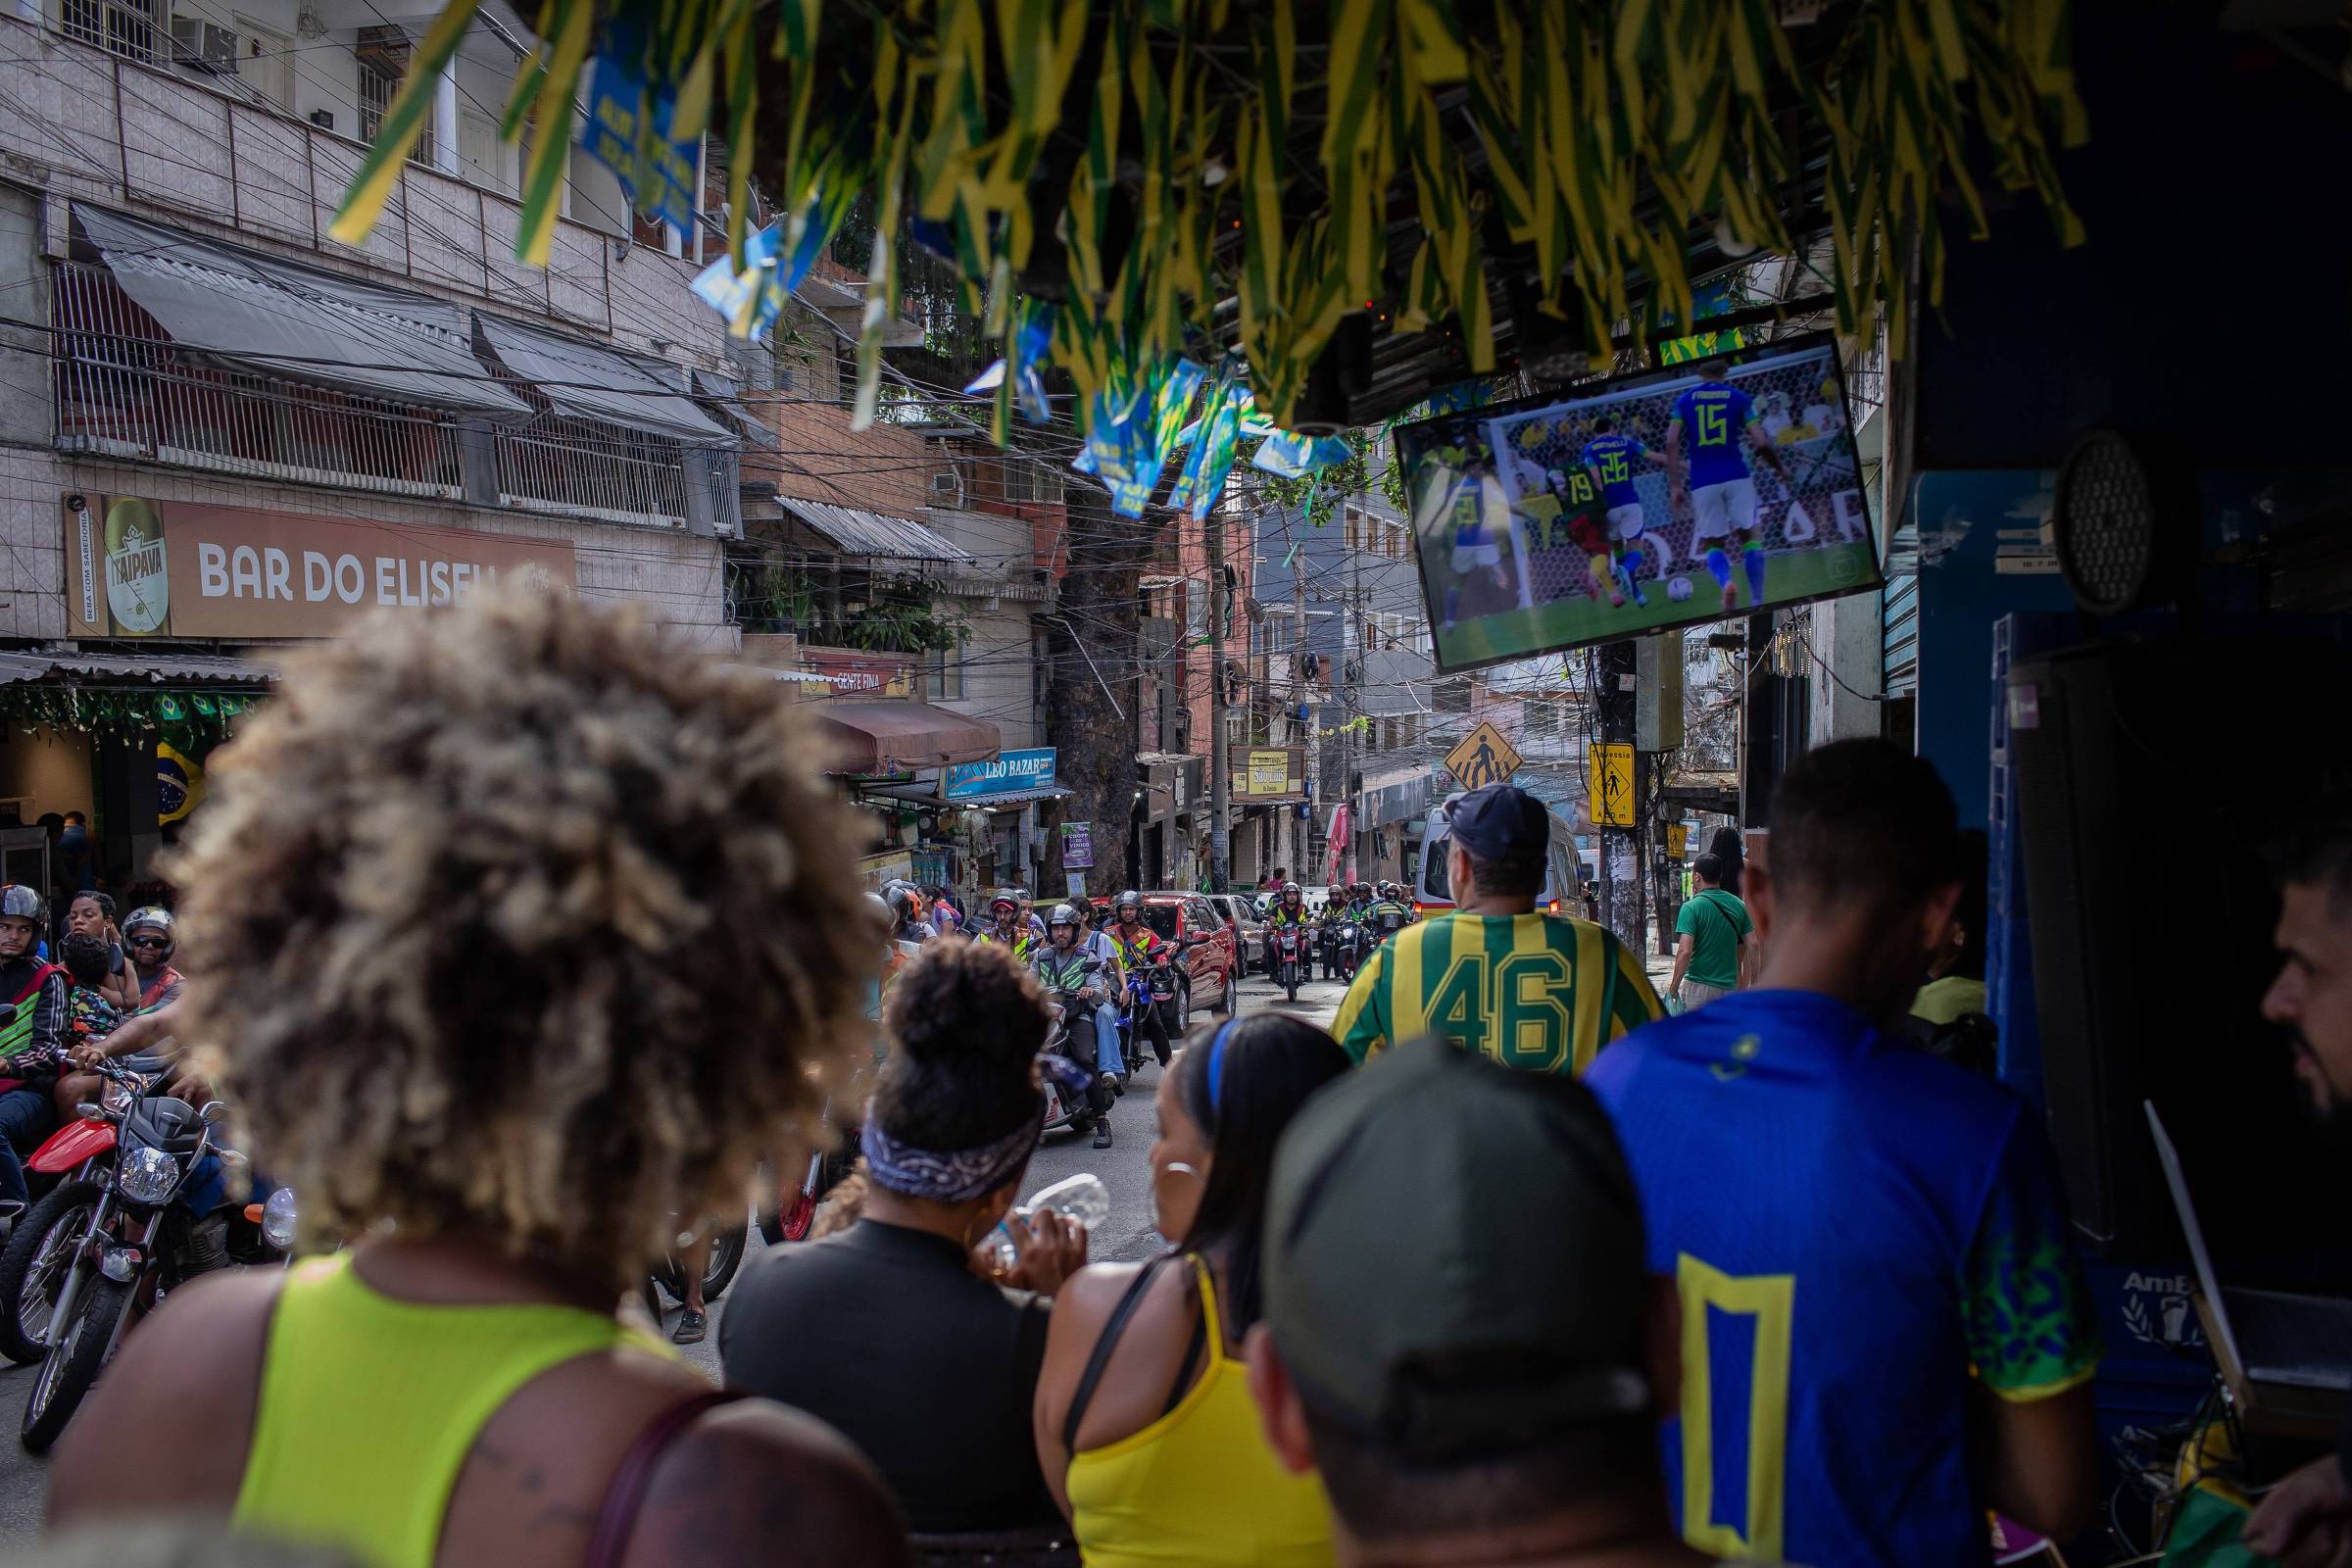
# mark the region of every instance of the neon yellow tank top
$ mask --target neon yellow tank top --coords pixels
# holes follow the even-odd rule
[[[249,1453],[234,1516],[237,1527],[341,1547],[369,1568],[432,1568],[448,1499],[464,1463],[484,1425],[523,1384],[564,1361],[628,1345],[669,1353],[660,1343],[610,1318],[571,1307],[531,1304],[452,1305],[404,1302],[374,1291],[358,1276],[348,1251],[296,1264],[283,1286],[270,1325]]]
[[[1213,1282],[1204,1261],[1193,1256],[1211,1359],[1203,1377],[1165,1416],[1125,1439],[1072,1455],[1065,1479],[1076,1535],[1087,1568],[1156,1568],[1172,1564],[1320,1568],[1334,1561],[1333,1527],[1327,1502],[1316,1478],[1287,1472],[1267,1446],[1247,1383],[1246,1366],[1227,1355]]]

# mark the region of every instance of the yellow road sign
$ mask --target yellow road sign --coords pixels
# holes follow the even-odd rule
[[[1446,765],[1466,789],[1474,790],[1485,786],[1508,781],[1522,763],[1523,758],[1492,722],[1482,720],[1473,732],[1447,755]]]
[[[1670,858],[1680,858],[1687,854],[1689,830],[1687,823],[1668,823],[1667,830],[1667,852]]]
[[[1588,787],[1591,819],[1595,825],[1633,827],[1635,820],[1634,776],[1635,748],[1631,744],[1597,743],[1590,747]]]

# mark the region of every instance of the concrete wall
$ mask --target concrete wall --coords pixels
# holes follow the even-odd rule
[[[1829,671],[1813,668],[1810,735],[1815,746],[1841,739],[1877,737],[1881,732],[1883,703],[1871,700],[1882,692],[1883,631],[1878,591],[1813,605],[1810,639],[1813,650],[1829,666]]]
[[[5,741],[0,741],[0,799],[30,797],[31,803],[23,812],[22,821],[28,826],[42,813],[79,810],[90,814],[95,808],[91,763],[91,738],[83,733],[40,731],[11,724]]]
[[[913,514],[977,559],[978,565],[959,581],[958,612],[970,628],[963,650],[963,695],[956,699],[929,699],[941,705],[999,725],[1004,750],[1028,749],[1048,744],[1038,710],[1035,688],[1036,659],[1031,615],[1044,608],[1049,592],[1034,581],[1028,524],[1021,518],[963,509],[929,509]],[[1002,586],[999,593],[981,591],[991,580]]]

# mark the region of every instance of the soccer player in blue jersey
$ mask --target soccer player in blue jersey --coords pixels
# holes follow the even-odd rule
[[[1963,889],[1955,806],[1933,766],[1875,739],[1825,746],[1789,766],[1773,798],[1769,849],[1742,877],[1765,955],[1759,986],[1640,1030],[1601,1052],[1586,1078],[1613,1115],[1642,1195],[1651,1269],[1676,1283],[1685,1328],[1680,1416],[1667,1427],[1666,1460],[1684,1538],[1700,1549],[1834,1568],[1984,1568],[1986,1508],[2062,1541],[2088,1519],[2098,1487],[2089,1382],[2099,1357],[2095,1321],[2037,1115],[2019,1094],[1908,1044],[1901,1022]]]
[[[1674,495],[1690,510],[1696,541],[1711,541],[1705,559],[1708,569],[1722,589],[1725,611],[1738,608],[1729,550],[1740,550],[1751,610],[1762,601],[1767,558],[1757,530],[1758,500],[1746,454],[1753,452],[1788,480],[1783,461],[1762,429],[1761,416],[1747,393],[1726,381],[1728,367],[1713,360],[1700,368],[1701,382],[1684,392],[1673,405],[1666,433],[1664,458]]]
[[[1640,464],[1663,462],[1641,440],[1619,432],[1614,416],[1604,413],[1592,419],[1593,435],[1580,451],[1581,462],[1596,476],[1605,508],[1616,578],[1621,592],[1642,605],[1647,603],[1637,583],[1644,561],[1656,562],[1663,570],[1665,556],[1647,541],[1643,509],[1634,485]]]

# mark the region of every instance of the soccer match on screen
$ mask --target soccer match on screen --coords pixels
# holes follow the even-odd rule
[[[1879,581],[1880,569],[1832,337],[1783,343],[1614,380],[1585,395],[1466,410],[1400,428],[1396,438],[1440,667],[1449,670],[1851,592]]]

